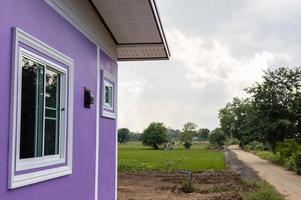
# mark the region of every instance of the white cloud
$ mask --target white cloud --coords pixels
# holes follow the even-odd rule
[[[263,70],[267,70],[272,62],[273,63],[275,59],[289,60],[289,56],[285,54],[272,54],[274,53],[264,51],[256,53],[251,57],[241,58],[235,58],[226,46],[216,39],[212,39],[210,42],[211,44],[209,48],[203,39],[199,36],[194,36],[186,35],[182,32],[178,30],[173,30],[167,32],[174,59],[183,63],[187,70],[186,76],[191,82],[191,86],[200,88],[204,88],[210,84],[214,84],[218,82],[221,82],[229,87],[233,93],[233,95],[237,95],[241,93],[242,89],[261,79]]]

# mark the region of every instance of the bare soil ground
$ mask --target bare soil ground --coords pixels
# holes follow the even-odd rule
[[[175,172],[171,173],[153,172],[147,172],[131,173],[125,172],[119,173],[118,180],[118,200],[164,200],[168,199],[175,200],[183,200],[187,199],[192,200],[238,200],[242,199],[241,194],[246,192],[251,189],[241,178],[237,173],[229,170],[225,170],[223,171],[213,171],[197,172],[193,173],[193,181],[195,189],[194,193],[184,193],[182,190],[183,184],[187,179],[187,175]]]

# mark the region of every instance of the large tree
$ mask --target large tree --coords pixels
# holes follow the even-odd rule
[[[248,99],[242,99],[234,98],[232,102],[227,104],[219,113],[220,125],[222,130],[228,138],[234,137],[240,140],[242,145],[244,145],[252,141],[257,140],[271,146],[273,148],[275,148],[276,144],[286,138],[301,138],[301,67],[297,68],[282,68],[272,71],[266,71],[263,77],[263,81],[259,83],[255,83],[252,87],[245,89],[250,96]]]
[[[249,99],[244,99],[234,98],[232,102],[227,104],[226,106],[219,111],[220,127],[222,131],[229,140],[235,138],[241,140],[241,145],[245,145],[251,141],[258,140],[263,140],[262,135],[260,122],[258,121],[254,107],[252,103]]]
[[[296,68],[282,68],[272,71],[266,71],[263,77],[263,83],[257,83],[252,87],[248,88],[247,91],[252,97],[253,102],[256,112],[256,116],[261,122],[263,127],[265,128],[264,133],[265,140],[269,142],[273,149],[277,142],[281,141],[285,138],[293,138],[300,137],[301,129],[301,67]]]
[[[195,123],[191,122],[187,122],[187,123],[183,125],[183,132],[188,132],[192,134],[193,133],[197,131],[197,125]]]
[[[168,142],[167,129],[163,123],[157,122],[152,122],[143,132],[140,138],[144,146],[149,146],[155,149],[159,149],[159,147],[167,142]]]

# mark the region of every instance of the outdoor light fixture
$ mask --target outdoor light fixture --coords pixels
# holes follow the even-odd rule
[[[91,90],[90,90],[85,87],[84,88],[84,107],[86,108],[90,108],[90,105],[93,104],[94,104],[94,97],[91,93]]]

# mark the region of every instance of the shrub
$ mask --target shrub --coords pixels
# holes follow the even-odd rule
[[[234,138],[230,141],[231,146],[232,145],[239,145],[240,143],[240,141],[238,139]]]
[[[218,128],[216,129],[214,129],[209,136],[209,141],[210,145],[216,147],[220,147],[224,145],[225,143],[226,138],[225,137],[221,130]]]
[[[295,169],[297,173],[301,175],[301,152],[297,153],[296,153],[294,157],[295,157]]]
[[[240,143],[240,141],[238,139],[234,138],[232,139],[228,139],[225,143],[226,146],[231,145],[239,145]]]
[[[264,149],[264,145],[261,143],[259,143],[255,145],[254,150],[257,151],[263,151]]]
[[[181,142],[183,142],[183,146],[187,149],[189,149],[192,145],[192,133],[185,131],[183,133],[182,131],[181,138]]]
[[[257,141],[254,141],[250,142],[250,143],[246,145],[244,149],[247,151],[253,151],[251,150],[258,151],[263,151],[264,149],[264,145],[261,143]]]
[[[281,161],[284,162],[291,157],[297,152],[300,147],[300,145],[293,139],[286,139],[282,142],[279,142],[276,147],[276,151],[279,152]]]
[[[192,143],[188,142],[186,142],[182,145],[187,149],[189,149],[192,145]]]
[[[287,169],[292,171],[295,170],[295,155],[294,155],[290,157],[285,160],[284,163],[285,168],[287,168]]]

